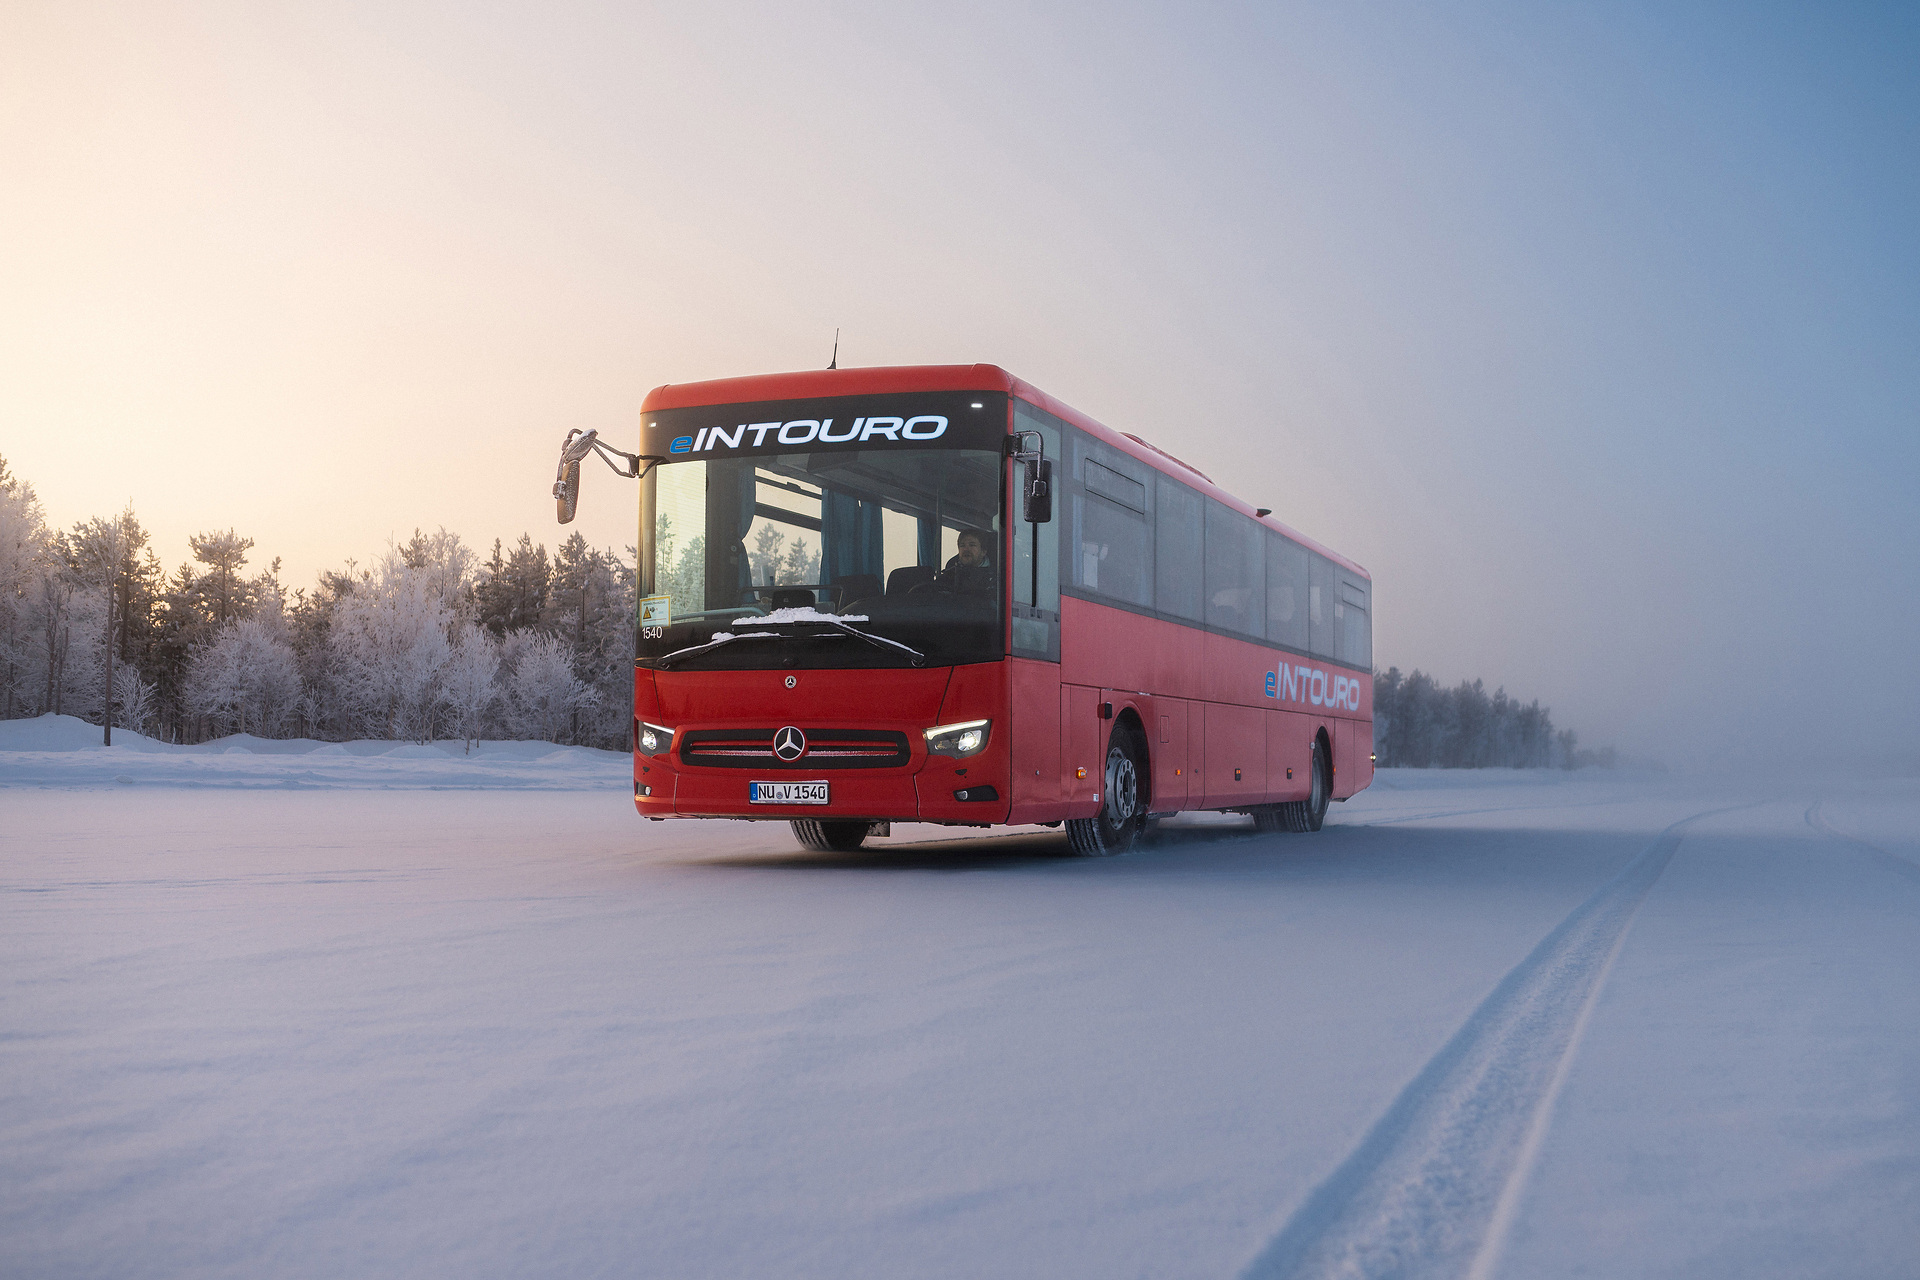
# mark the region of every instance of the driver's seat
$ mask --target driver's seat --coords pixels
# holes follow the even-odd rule
[[[935,578],[937,571],[934,566],[920,565],[912,565],[893,570],[888,577],[885,592],[886,597],[890,598],[905,594],[917,587],[930,582]]]

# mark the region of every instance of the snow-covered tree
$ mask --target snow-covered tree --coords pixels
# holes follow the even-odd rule
[[[1403,675],[1397,667],[1374,673],[1374,741],[1380,767],[1545,767],[1572,758],[1565,734],[1556,739],[1549,711],[1536,701],[1524,706],[1500,688],[1489,698],[1478,679],[1446,690],[1420,670]]]
[[[243,613],[248,597],[246,581],[239,572],[247,561],[247,553],[254,545],[254,539],[241,537],[231,528],[225,532],[215,531],[189,537],[189,545],[196,560],[207,566],[208,596],[215,626],[222,625]]]
[[[213,641],[196,651],[191,661],[186,689],[189,713],[206,719],[216,734],[243,732],[269,738],[280,736],[297,709],[302,692],[297,662],[283,624],[276,618],[258,616],[233,621],[219,631]]]
[[[0,713],[7,717],[40,713],[41,649],[35,621],[37,615],[36,598],[41,594],[43,580],[55,567],[51,538],[33,487],[13,476],[0,456]]]
[[[576,713],[598,701],[594,690],[573,673],[568,646],[556,637],[523,633],[514,634],[508,641],[507,710],[508,726],[513,735],[559,742],[570,732]]]
[[[156,685],[142,677],[138,668],[130,665],[117,667],[114,678],[116,723],[141,733],[151,733],[156,712]]]
[[[452,654],[450,636],[453,620],[431,575],[410,569],[397,557],[391,557],[333,605],[329,641],[334,691],[344,718],[369,736],[430,741],[435,734],[440,672]]]
[[[456,618],[472,617],[474,608],[473,594],[476,572],[480,566],[478,558],[472,550],[464,545],[459,536],[442,527],[430,536],[416,529],[411,540],[393,549],[405,568],[420,576],[436,599]]]
[[[470,752],[481,736],[486,713],[501,699],[502,691],[497,679],[501,670],[500,642],[478,622],[466,622],[456,629],[451,653],[442,673],[444,699],[448,710],[450,726],[458,731]]]
[[[96,694],[83,714],[98,718],[104,725],[118,722],[112,693],[120,687],[115,667],[126,660],[125,624],[135,582],[141,575],[140,554],[148,538],[130,506],[113,518],[95,518],[78,523],[63,543],[69,572],[79,589],[98,602],[100,635],[95,652],[101,668],[97,680],[88,679]]]

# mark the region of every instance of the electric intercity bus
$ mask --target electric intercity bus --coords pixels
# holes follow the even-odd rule
[[[1328,807],[1372,782],[1371,579],[1363,568],[1302,536],[1139,437],[1110,430],[992,365],[825,370],[656,387],[643,401],[641,454],[611,450],[591,432],[569,434],[555,488],[561,522],[573,519],[581,460],[592,451],[641,482],[633,746],[635,804],[641,816],[787,820],[803,847],[847,851],[899,821],[978,827],[1062,823],[1078,854],[1123,853],[1153,819],[1192,809],[1248,813],[1261,831],[1317,831]]]

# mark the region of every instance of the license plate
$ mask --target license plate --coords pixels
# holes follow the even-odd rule
[[[829,785],[827,781],[790,782],[786,781],[755,781],[750,783],[750,802],[756,804],[801,805],[825,805],[829,803]]]

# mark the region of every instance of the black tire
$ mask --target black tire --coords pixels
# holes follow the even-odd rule
[[[1146,824],[1142,779],[1146,776],[1144,754],[1126,730],[1116,726],[1111,738],[1102,780],[1102,808],[1093,819],[1068,819],[1065,824],[1072,851],[1079,856],[1100,857],[1123,854],[1133,846]]]
[[[1262,834],[1276,834],[1291,830],[1281,811],[1289,806],[1283,805],[1271,805],[1254,810],[1252,815],[1256,832]]]
[[[1322,741],[1316,740],[1311,752],[1311,779],[1309,797],[1305,800],[1276,806],[1280,825],[1277,829],[1300,833],[1320,831],[1330,800],[1331,767]]]
[[[864,821],[793,820],[790,824],[795,838],[803,848],[816,851],[851,852],[859,849],[868,835],[870,824]]]

